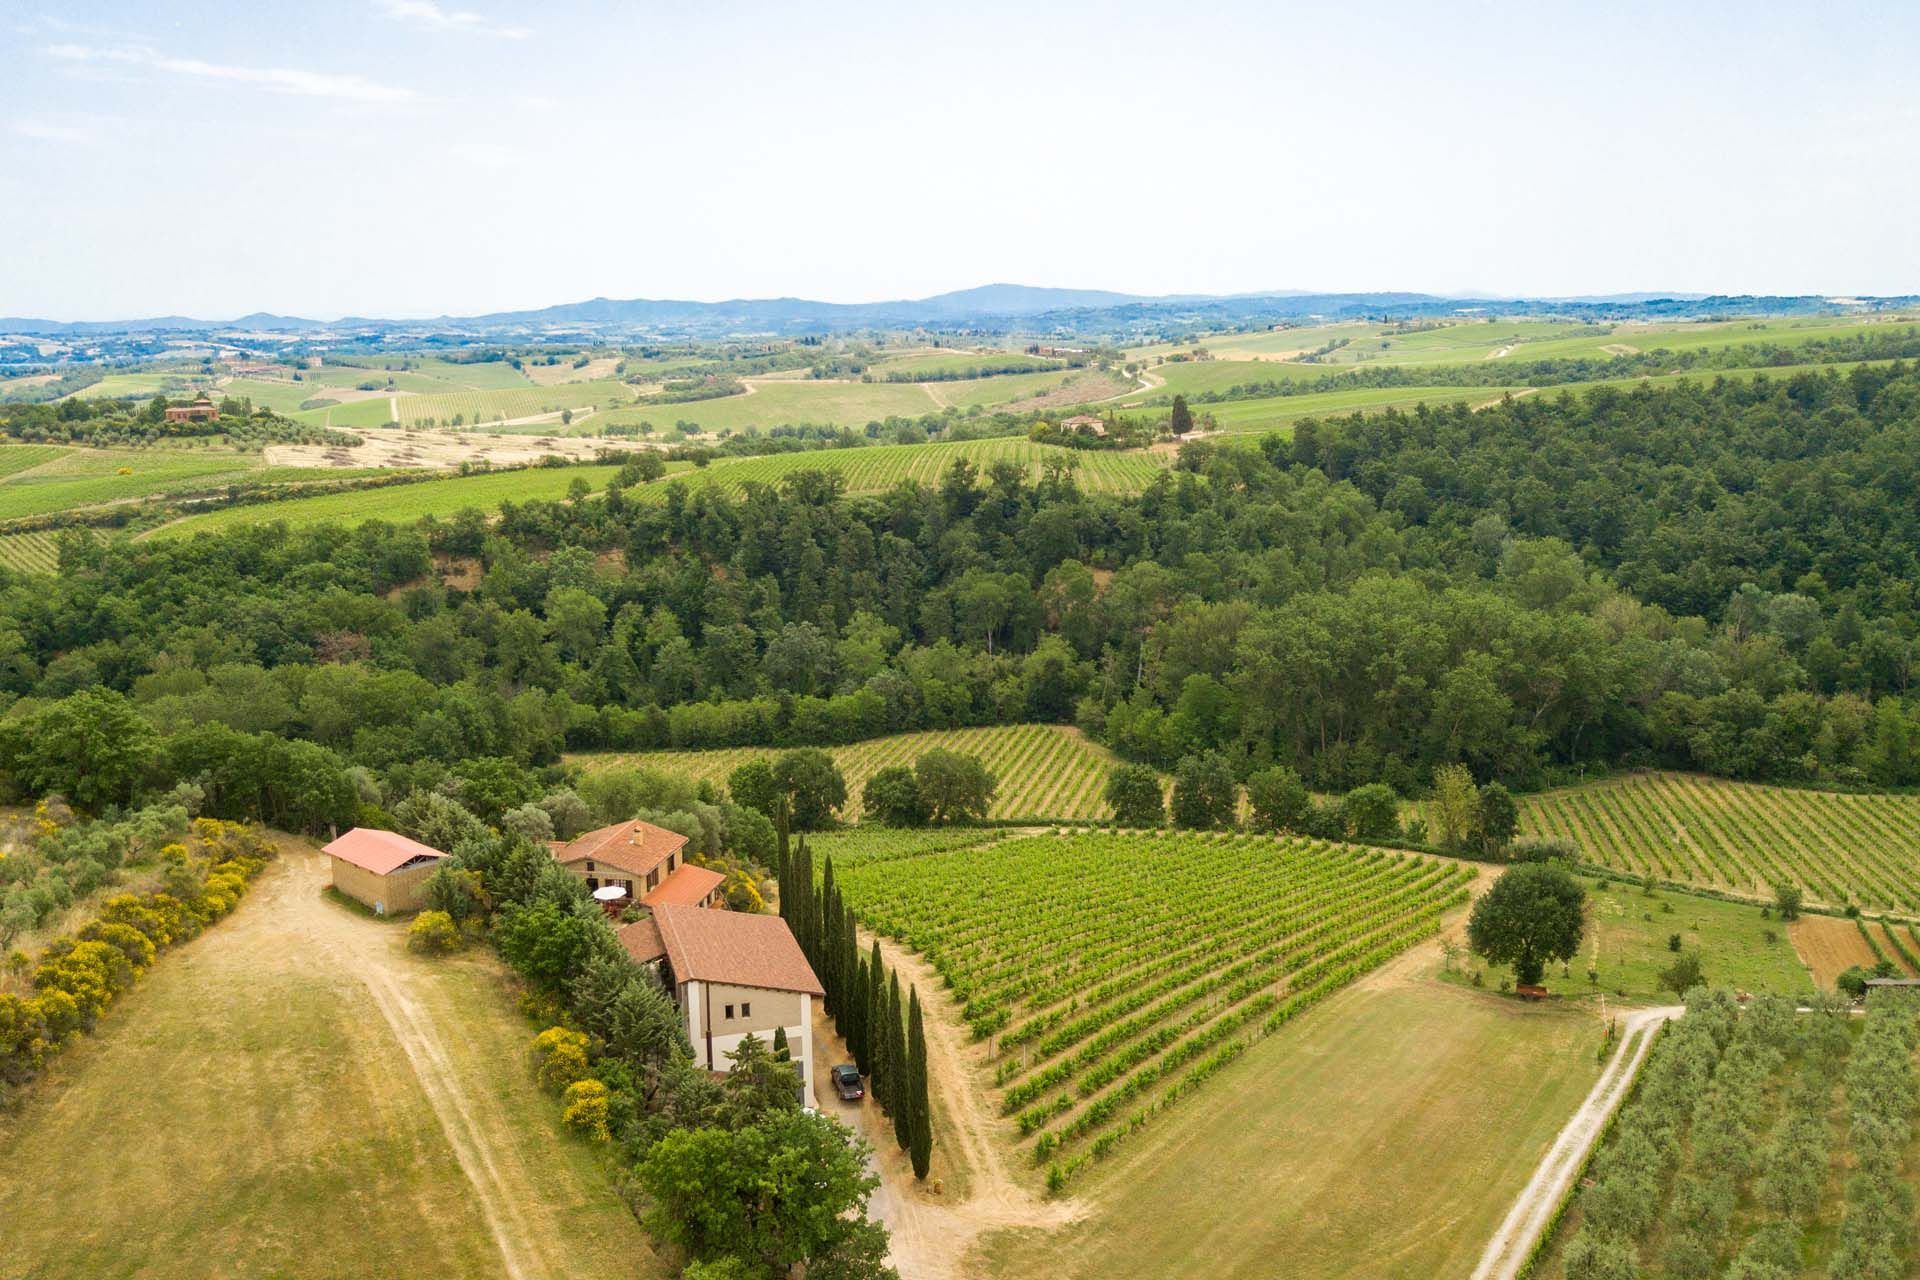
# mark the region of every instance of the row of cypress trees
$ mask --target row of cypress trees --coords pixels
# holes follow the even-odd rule
[[[824,1006],[853,1055],[857,1067],[868,1079],[868,1091],[892,1120],[896,1141],[909,1155],[916,1177],[924,1179],[929,1169],[932,1144],[924,1018],[916,989],[909,986],[904,1006],[899,978],[883,961],[877,939],[865,957],[858,946],[855,917],[837,889],[830,855],[825,861],[820,882],[815,884],[811,854],[803,836],[779,868],[779,908],[825,990]]]

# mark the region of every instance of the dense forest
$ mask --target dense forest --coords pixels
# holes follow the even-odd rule
[[[1379,780],[1413,794],[1446,762],[1523,787],[1593,768],[1655,763],[1743,777],[1899,786],[1920,782],[1913,703],[1920,510],[1920,372],[1899,364],[1845,374],[1535,396],[1472,413],[1460,406],[1308,424],[1255,448],[1187,446],[1176,471],[1135,499],[1084,495],[1063,466],[1030,484],[1021,468],[955,466],[938,487],[849,498],[833,474],[805,471],[734,497],[667,484],[664,500],[640,502],[626,490],[407,527],[265,529],[129,545],[68,543],[59,579],[0,578],[0,767],[25,790],[58,789],[91,808],[233,773],[254,781],[208,788],[211,812],[317,825],[349,818],[370,787],[388,803],[463,769],[549,767],[564,749],[824,744],[914,728],[1037,719],[1077,723],[1125,755],[1169,768],[1186,755],[1218,749],[1241,776],[1280,762],[1326,790]],[[149,744],[133,762],[88,761],[87,743],[128,739]]]

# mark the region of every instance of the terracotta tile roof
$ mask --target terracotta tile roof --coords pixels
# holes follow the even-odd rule
[[[669,905],[655,907],[652,916],[677,983],[694,980],[823,995],[824,991],[785,922],[777,916]]]
[[[444,853],[394,832],[355,827],[323,847],[324,852],[376,874],[388,874],[417,859],[437,860],[446,857]]]
[[[661,959],[666,953],[659,929],[652,918],[645,918],[616,929],[616,936],[627,953],[636,961],[645,964]]]
[[[598,867],[604,865],[642,878],[665,862],[669,856],[687,843],[687,837],[643,821],[637,819],[584,833],[570,842],[554,848],[554,858],[564,865],[590,858]]]
[[[706,868],[683,863],[658,886],[640,900],[649,908],[663,905],[700,906],[725,880],[724,875]]]

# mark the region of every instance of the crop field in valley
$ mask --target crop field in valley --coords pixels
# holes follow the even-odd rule
[[[27,468],[0,470],[0,520],[50,514],[74,508],[207,488],[249,479],[262,468],[260,455],[219,450],[125,449],[49,449],[43,446],[22,446],[22,450],[46,454],[42,461]],[[0,467],[4,467],[15,450],[0,449]]]
[[[920,953],[944,979],[976,1038],[989,1039],[1001,1110],[1035,1163],[1058,1166],[1053,1178],[1069,1178],[1188,1096],[1248,1047],[1333,991],[1437,931],[1443,912],[1465,900],[1474,869],[1456,862],[1294,839],[1246,836],[1092,833],[1022,837],[971,849],[852,864],[836,880],[862,923]]]
[[[867,779],[880,769],[895,764],[910,765],[927,750],[943,748],[977,756],[999,782],[988,817],[1082,820],[1111,816],[1103,794],[1107,775],[1118,759],[1074,729],[1057,725],[1031,724],[975,727],[907,733],[826,748],[846,778],[849,798],[839,817],[857,822],[861,814],[860,793]],[[596,753],[569,756],[569,761],[590,769],[636,766],[723,785],[733,769],[751,759],[778,755],[779,748],[743,747],[712,750]]]
[[[0,565],[19,572],[39,574],[56,572],[58,564],[58,545],[60,532],[56,530],[37,530],[12,534],[0,534]]]
[[[396,420],[405,426],[418,423],[449,424],[458,416],[467,425],[539,416],[569,409],[579,411],[593,405],[598,411],[629,404],[633,398],[632,388],[616,380],[539,386],[528,385],[496,390],[471,390],[451,389],[427,394],[403,394],[352,401],[291,414],[298,421],[334,427],[377,426]]]
[[[1635,874],[1771,898],[1774,883],[1798,884],[1814,902],[1920,913],[1920,795],[1858,795],[1759,785],[1689,774],[1648,773],[1543,793],[1521,801],[1522,834],[1564,837],[1577,843],[1587,861]]]
[[[880,361],[869,367],[869,372],[877,378],[967,375],[984,368],[1016,369],[1034,372],[1056,370],[1063,367],[1062,361],[1011,351],[964,351],[929,350],[906,353]]]
[[[0,478],[10,476],[47,464],[71,451],[61,446],[24,444],[0,446]]]
[[[1698,1276],[1847,1277],[1911,1275],[1901,1261],[1911,1246],[1913,1214],[1916,1009],[1909,992],[1886,992],[1869,999],[1864,1023],[1833,1011],[1794,1012],[1791,1001],[1762,999],[1741,1010],[1726,993],[1696,1004],[1655,1044],[1636,1088],[1588,1171],[1535,1274],[1547,1280],[1577,1275],[1636,1275],[1652,1280]],[[1618,1270],[1587,1270],[1596,1250],[1619,1260]]]
[[[598,491],[619,469],[611,464],[567,467],[537,467],[326,494],[280,501],[233,506],[191,515],[142,536],[170,536],[280,522],[296,527],[334,521],[352,524],[374,518],[404,524],[431,515],[444,518],[469,508],[490,512],[504,501],[555,500],[565,497],[575,479],[583,480]]]

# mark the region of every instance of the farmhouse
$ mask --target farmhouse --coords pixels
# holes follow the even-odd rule
[[[390,831],[355,827],[322,848],[332,862],[332,881],[336,890],[371,907],[378,914],[385,915],[416,911],[422,906],[422,887],[445,853]]]
[[[590,891],[613,887],[624,891],[624,902],[638,901],[646,906],[667,905],[704,908],[717,902],[724,877],[715,872],[686,864],[683,850],[688,837],[637,819],[585,833],[569,842],[551,842],[554,859],[573,874],[585,880]]]
[[[1089,435],[1103,439],[1107,434],[1107,428],[1103,419],[1093,415],[1075,415],[1062,421],[1061,426],[1063,430],[1072,433]]]
[[[209,397],[203,394],[186,406],[168,406],[163,413],[167,422],[217,421],[219,415],[218,410]]]
[[[654,908],[650,917],[620,928],[617,936],[636,962],[660,965],[663,982],[681,1011],[697,1064],[710,1072],[730,1070],[730,1055],[748,1033],[769,1044],[777,1030],[784,1029],[792,1060],[797,1064],[803,1102],[812,1097],[811,1002],[825,993],[785,921],[776,916],[662,904]]]

